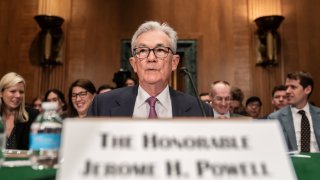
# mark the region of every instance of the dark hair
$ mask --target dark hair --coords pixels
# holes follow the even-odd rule
[[[30,106],[33,107],[34,107],[34,103],[38,100],[40,100],[42,103],[43,99],[39,96],[36,96],[31,102]]]
[[[67,105],[64,94],[63,93],[63,92],[57,89],[50,89],[45,93],[44,100],[44,101],[48,101],[48,97],[51,92],[52,92],[57,95],[60,100],[62,101],[63,105],[62,109],[64,110],[62,111],[66,111],[67,109]]]
[[[74,87],[80,87],[86,90],[92,94],[94,94],[96,93],[96,89],[94,85],[90,80],[86,79],[79,79],[75,81],[70,85],[68,92],[68,98],[69,106],[68,113],[70,117],[75,117],[79,115],[77,111],[74,107],[72,101],[72,91]]]
[[[240,102],[242,106],[242,104],[244,98],[244,94],[240,88],[236,87],[232,87],[231,89],[232,99]]]
[[[292,72],[287,74],[287,79],[299,80],[300,81],[300,85],[305,89],[306,87],[310,85],[311,87],[311,91],[309,95],[308,94],[308,99],[312,93],[314,85],[313,79],[310,73],[302,71],[298,71],[296,72]]]
[[[279,86],[275,86],[272,91],[272,98],[274,96],[275,92],[280,91],[286,91],[287,87],[286,89],[286,86],[282,85],[277,85]]]
[[[254,102],[258,102],[261,107],[262,103],[259,97],[255,96],[253,96],[249,97],[246,101],[246,107],[249,103]]]
[[[97,91],[97,94],[100,94],[102,90],[107,89],[112,89],[110,90],[115,89],[113,87],[107,84],[104,84],[100,86],[99,87]]]
[[[120,88],[125,86],[125,83],[126,79],[131,77],[131,72],[128,70],[124,69],[120,69],[118,72],[114,73],[113,81],[116,85],[116,88]]]
[[[127,86],[126,82],[128,81],[126,80],[132,80],[134,83],[135,86],[137,84],[137,80],[136,79],[132,77],[127,77],[129,78],[126,78],[124,82],[125,82],[125,86]]]

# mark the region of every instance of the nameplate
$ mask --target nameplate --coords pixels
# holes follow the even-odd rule
[[[57,177],[64,180],[75,179],[79,180],[98,179],[127,180],[200,180],[225,179],[232,180],[253,179],[257,180],[282,179],[288,180],[296,179],[290,159],[286,152],[285,144],[278,121],[243,121],[239,120],[225,121],[218,121],[198,119],[143,120],[102,118],[89,118],[85,119],[65,119],[63,126],[63,136],[60,154],[61,165],[58,171]]]

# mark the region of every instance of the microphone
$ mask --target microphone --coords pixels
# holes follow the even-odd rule
[[[180,72],[184,74],[185,75],[187,75],[189,80],[191,83],[191,85],[195,94],[196,94],[196,98],[197,100],[202,113],[203,117],[206,117],[206,113],[205,112],[204,107],[201,100],[200,99],[199,94],[196,88],[193,80],[190,73],[186,67],[181,67],[180,70]]]

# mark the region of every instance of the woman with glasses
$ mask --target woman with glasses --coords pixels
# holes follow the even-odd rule
[[[88,109],[90,106],[92,101],[96,94],[96,89],[92,82],[90,80],[84,79],[77,79],[79,80],[74,81],[69,88],[68,94],[69,106],[69,117],[79,117],[81,118],[86,117]]]
[[[18,74],[13,72],[11,72],[4,75],[0,81],[0,123],[2,123],[4,127],[4,131],[6,136],[6,149],[16,149],[25,150],[29,149],[29,140],[30,126],[38,114],[37,110],[25,106],[25,90],[26,84],[24,78]]]

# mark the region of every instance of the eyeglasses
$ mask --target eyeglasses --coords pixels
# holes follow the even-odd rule
[[[253,107],[261,107],[261,104],[257,102],[258,103],[253,102],[251,103],[250,103],[246,106]]]
[[[213,99],[213,101],[217,102],[218,103],[222,103],[224,100],[227,104],[228,103],[232,100],[232,98],[228,96],[228,97],[215,96]]]
[[[138,47],[133,49],[133,53],[137,58],[142,59],[147,58],[152,50],[156,58],[166,58],[170,52],[171,51],[172,53],[172,50],[168,47],[156,47],[152,49],[145,47]]]
[[[77,95],[78,96],[82,99],[86,97],[87,95],[87,91],[82,91],[78,93],[72,93],[72,96],[71,94],[72,100],[73,100],[77,99]]]

